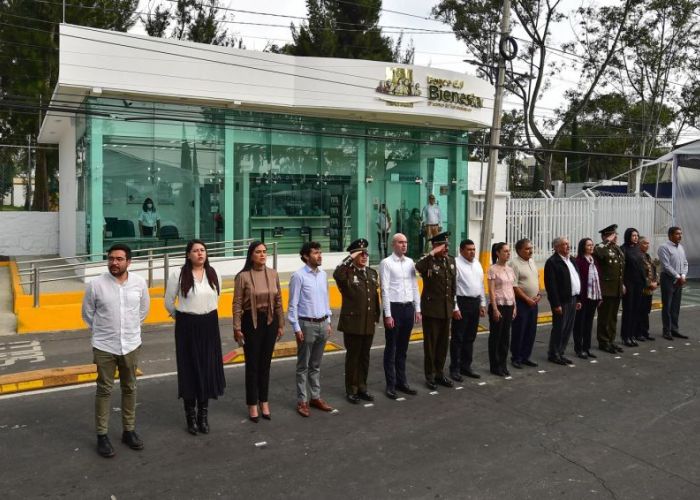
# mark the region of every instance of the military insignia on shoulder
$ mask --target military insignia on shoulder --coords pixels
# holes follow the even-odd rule
[[[357,275],[354,275],[353,278],[353,284],[359,284],[359,281]]]

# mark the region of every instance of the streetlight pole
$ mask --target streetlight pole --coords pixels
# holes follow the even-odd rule
[[[490,149],[485,197],[484,213],[481,230],[480,244],[481,246],[480,261],[485,270],[491,263],[491,246],[493,227],[495,192],[497,173],[497,168],[500,140],[502,109],[506,64],[505,59],[501,53],[498,62],[498,72],[495,93],[490,142]],[[501,29],[501,43],[509,37],[509,29],[511,4],[510,0],[504,0],[502,8]]]

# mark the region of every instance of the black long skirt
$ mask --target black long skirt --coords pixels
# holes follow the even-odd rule
[[[175,322],[175,334],[178,380],[178,397],[187,400],[205,401],[209,399],[216,399],[224,394],[224,389],[226,385],[223,367],[221,343],[217,309],[205,314],[199,315],[177,312]]]

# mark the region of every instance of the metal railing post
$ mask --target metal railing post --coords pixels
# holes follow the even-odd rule
[[[164,297],[166,288],[167,290],[169,271],[169,254],[165,252],[163,262],[163,277]]]
[[[153,255],[152,250],[148,250],[148,286],[150,289],[153,285]]]
[[[40,305],[40,269],[38,266],[32,265],[33,279],[33,307],[38,308]]]
[[[278,264],[278,242],[274,241],[276,242],[273,242],[273,267],[276,271],[277,270]]]

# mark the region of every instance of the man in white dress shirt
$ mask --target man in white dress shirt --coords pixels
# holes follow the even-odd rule
[[[428,198],[428,204],[422,209],[422,217],[425,245],[424,251],[428,252],[430,248],[430,239],[437,235],[441,230],[442,224],[440,207],[436,203],[436,197],[431,193]]]
[[[131,448],[137,450],[143,449],[143,442],[135,431],[136,386],[137,355],[141,342],[141,325],[148,313],[150,301],[147,285],[143,278],[127,271],[131,261],[131,250],[126,244],[115,244],[108,251],[108,271],[87,285],[82,306],[82,316],[91,331],[94,362],[97,367],[97,385],[95,403],[95,420],[97,435],[97,451],[103,457],[113,457],[115,453],[108,436],[111,394],[114,383],[115,369],[119,369],[121,391],[122,441]]]
[[[397,390],[414,396],[418,391],[411,388],[406,378],[406,363],[407,351],[411,333],[415,322],[421,322],[420,297],[418,289],[416,272],[413,260],[406,255],[408,248],[408,241],[405,235],[398,233],[392,237],[393,253],[381,261],[379,269],[382,304],[384,315],[385,336],[384,367],[386,382],[386,395],[391,399],[397,399]]]
[[[456,281],[456,305],[451,326],[450,357],[450,377],[454,380],[459,382],[463,380],[462,375],[474,378],[480,378],[480,375],[472,370],[473,346],[477,333],[480,317],[486,317],[486,303],[484,285],[484,271],[479,261],[476,257],[476,248],[473,240],[467,239],[461,242],[459,255],[455,259],[457,272]]]

